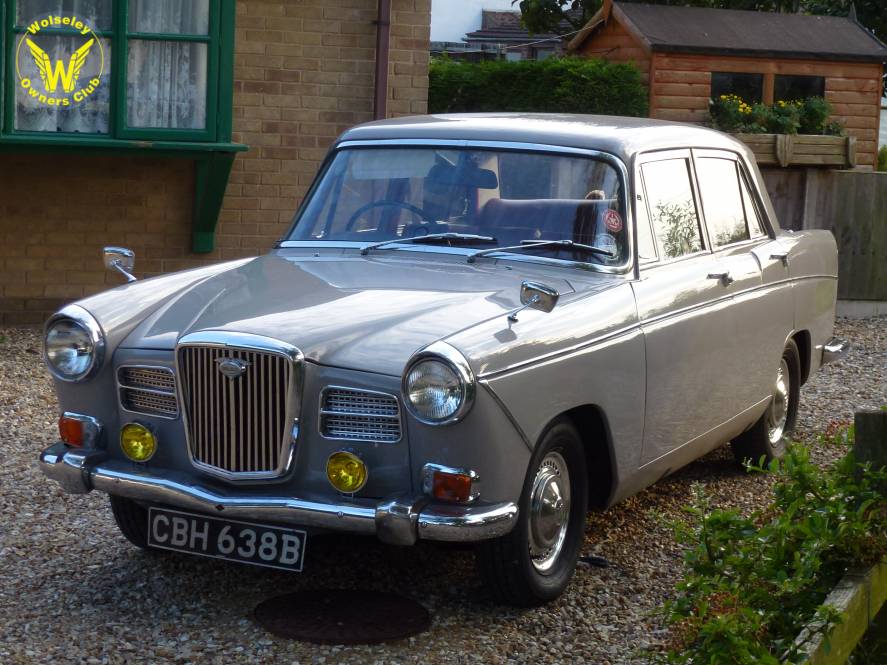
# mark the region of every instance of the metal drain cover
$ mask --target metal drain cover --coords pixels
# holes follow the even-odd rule
[[[373,644],[406,638],[427,630],[430,625],[430,614],[421,604],[398,595],[380,592],[341,590],[318,590],[297,592],[271,598],[259,604],[253,612],[257,622],[269,632],[280,637],[321,644]]]

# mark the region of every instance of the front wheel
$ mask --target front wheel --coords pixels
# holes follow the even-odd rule
[[[800,393],[800,355],[796,343],[790,339],[787,343],[773,377],[771,402],[764,414],[751,428],[730,442],[736,461],[743,464],[749,461],[757,463],[763,458],[766,463],[782,457],[785,451],[787,437],[793,430],[796,422]]]
[[[533,456],[522,492],[517,523],[512,531],[504,537],[478,544],[476,555],[479,571],[492,595],[499,601],[516,606],[537,606],[555,599],[563,593],[573,575],[583,541],[588,495],[585,453],[579,434],[569,421],[562,420],[554,423],[544,435]]]

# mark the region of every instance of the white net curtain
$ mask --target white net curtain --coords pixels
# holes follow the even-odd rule
[[[148,128],[203,129],[206,125],[207,71],[208,44],[198,42],[146,40],[130,38],[127,71],[127,125],[131,127]],[[208,34],[209,0],[130,0],[129,5],[129,32],[202,35]]]

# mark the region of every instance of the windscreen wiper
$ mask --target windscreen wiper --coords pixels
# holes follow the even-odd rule
[[[615,258],[616,254],[610,250],[590,245],[575,242],[568,239],[563,239],[559,240],[522,240],[520,245],[502,247],[498,247],[477,251],[467,257],[467,263],[473,263],[479,257],[500,252],[505,252],[548,247],[564,247],[604,256],[608,258]]]
[[[405,243],[446,243],[451,246],[455,245],[495,243],[496,239],[493,237],[480,235],[450,232],[402,238],[396,238],[383,241],[365,246],[360,250],[360,255],[367,255],[371,250],[391,245]]]

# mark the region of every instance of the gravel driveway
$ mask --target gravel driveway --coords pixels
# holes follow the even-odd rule
[[[56,402],[39,357],[40,337],[36,330],[0,330],[0,426],[3,432],[3,470],[0,476],[0,663],[144,663],[161,661],[226,663],[262,661],[280,663],[633,663],[645,662],[639,650],[660,644],[666,636],[653,612],[669,594],[681,570],[680,552],[665,521],[680,516],[693,482],[704,481],[715,505],[754,508],[767,501],[768,479],[737,472],[725,447],[607,512],[589,517],[585,552],[604,555],[612,564],[604,569],[581,564],[567,595],[542,609],[518,611],[493,605],[474,576],[471,551],[427,544],[400,549],[368,539],[317,536],[311,543],[303,576],[171,554],[142,552],[129,545],[115,529],[105,495],[68,496],[41,475],[36,466],[37,453],[55,440]],[[417,638],[376,647],[319,647],[272,638],[250,620],[251,609],[261,600],[281,592],[316,587],[392,590],[420,600],[433,614],[433,629]],[[836,333],[850,339],[854,349],[848,358],[825,369],[802,393],[799,434],[809,440],[831,420],[852,418],[853,410],[887,405],[887,317],[857,321],[839,320]],[[825,464],[839,452],[819,447],[815,459]]]

